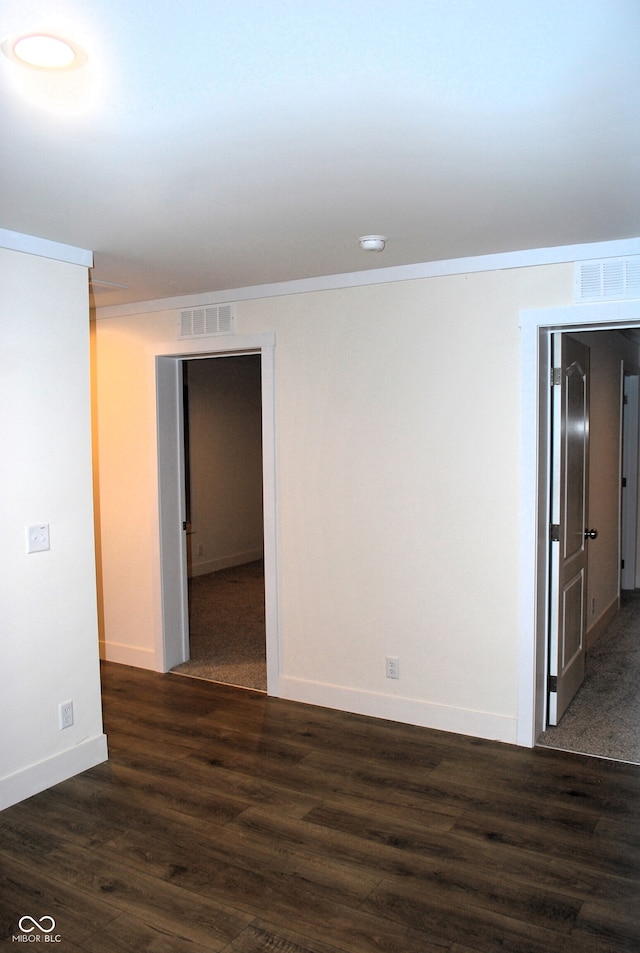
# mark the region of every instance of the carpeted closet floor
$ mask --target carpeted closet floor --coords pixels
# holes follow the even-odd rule
[[[621,610],[587,656],[585,680],[558,726],[549,729],[539,738],[538,743],[545,746],[627,762],[640,763],[640,590],[623,593]]]
[[[262,560],[191,578],[189,585],[190,660],[172,669],[177,673],[266,692],[266,644],[264,598],[264,569]]]

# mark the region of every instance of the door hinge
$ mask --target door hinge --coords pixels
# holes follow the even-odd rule
[[[621,482],[622,488],[626,488],[627,484],[627,480],[626,477],[623,477]]]
[[[553,676],[549,675],[548,678],[548,692],[557,692],[557,676]]]
[[[621,569],[624,569],[625,567],[625,561],[623,558],[621,561]]]
[[[552,369],[551,380],[551,385],[554,386],[560,385],[562,382],[562,367],[555,367]]]
[[[550,540],[554,542],[560,542],[560,524],[550,524]]]
[[[186,531],[187,527],[187,522],[185,521],[183,521],[182,526],[182,530],[185,531]]]

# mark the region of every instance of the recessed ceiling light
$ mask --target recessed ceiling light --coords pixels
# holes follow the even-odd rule
[[[22,65],[37,69],[59,71],[79,68],[86,60],[86,54],[72,41],[51,34],[39,33],[33,33],[7,39],[1,43],[2,51],[11,59]]]

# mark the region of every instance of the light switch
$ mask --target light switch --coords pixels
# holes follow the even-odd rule
[[[32,553],[50,550],[49,524],[37,524],[27,527],[27,552]]]

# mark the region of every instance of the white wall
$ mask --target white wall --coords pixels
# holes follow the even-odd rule
[[[237,302],[238,334],[276,332],[276,456],[281,693],[287,697],[507,741],[516,740],[518,673],[519,403],[520,309],[568,305],[572,295],[573,266],[563,264],[416,280]],[[173,311],[116,316],[97,320],[97,365],[105,655],[117,660],[159,668],[161,657],[154,354],[182,353]],[[385,678],[385,654],[400,658],[400,679]]]
[[[260,355],[241,355],[232,357],[189,361],[187,368],[188,386],[191,503],[188,542],[190,573],[198,575],[262,558],[263,552],[261,409]]]
[[[87,267],[2,248],[0,252],[0,338],[4,363],[0,379],[0,444],[2,448],[0,528],[0,594],[1,618],[0,661],[0,806],[7,806],[106,759],[106,740],[102,732],[96,609],[96,590],[92,490],[89,373],[89,315]],[[26,554],[26,526],[40,522],[50,524],[50,551]],[[59,703],[73,700],[75,724],[61,732],[58,719]]]

